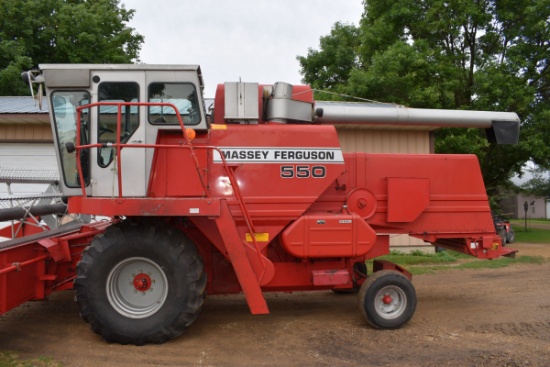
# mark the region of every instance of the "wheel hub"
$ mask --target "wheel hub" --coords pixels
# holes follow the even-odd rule
[[[383,318],[388,320],[395,319],[401,316],[405,310],[407,305],[407,299],[403,290],[396,286],[391,285],[383,288],[377,293],[375,304],[375,309],[379,316]]]
[[[127,317],[137,319],[148,317],[156,313],[163,305],[166,300],[168,292],[168,281],[163,269],[155,262],[150,259],[142,257],[133,257],[124,260],[114,266],[107,278],[106,289],[108,299],[112,307],[119,313]]]
[[[152,282],[151,278],[148,274],[142,273],[140,273],[135,276],[133,280],[133,285],[135,289],[139,291],[144,292],[150,289]]]

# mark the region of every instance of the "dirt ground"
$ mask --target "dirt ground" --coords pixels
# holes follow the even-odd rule
[[[199,318],[182,337],[165,344],[140,347],[109,344],[90,331],[88,325],[80,319],[71,291],[57,294],[47,302],[28,303],[0,317],[0,349],[15,351],[25,359],[48,355],[66,366],[365,366],[550,366],[550,245],[515,244],[510,246],[519,249],[521,255],[539,255],[548,259],[541,265],[522,265],[492,270],[452,270],[429,275],[417,275],[413,280],[418,294],[418,306],[415,316],[404,328],[392,331],[375,330],[365,324],[358,309],[356,295],[341,295],[328,292],[267,294],[271,315],[250,316],[243,296],[209,296]]]

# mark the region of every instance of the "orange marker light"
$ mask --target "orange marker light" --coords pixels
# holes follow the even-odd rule
[[[185,131],[188,140],[192,140],[196,137],[196,133],[194,129],[190,128],[186,128]]]

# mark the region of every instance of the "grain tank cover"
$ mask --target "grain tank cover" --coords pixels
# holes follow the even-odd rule
[[[257,124],[259,119],[259,110],[258,106],[259,94],[259,88],[258,83],[230,82],[225,82],[225,88],[224,111],[225,113],[224,118],[228,123],[249,124]]]

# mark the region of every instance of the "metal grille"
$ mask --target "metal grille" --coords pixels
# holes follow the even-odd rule
[[[58,171],[54,170],[47,170],[25,169],[16,168],[0,167],[0,182],[9,183],[53,183],[59,180],[59,175]]]
[[[18,196],[0,197],[0,209],[3,209],[17,207],[27,208],[37,204],[47,204],[61,202],[62,194],[39,194],[41,195],[25,196]]]

